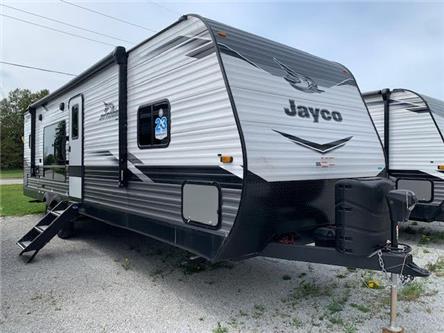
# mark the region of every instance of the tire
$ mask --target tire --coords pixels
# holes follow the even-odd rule
[[[59,230],[57,234],[59,238],[63,239],[67,239],[71,238],[74,234],[74,221],[70,221],[61,229]]]

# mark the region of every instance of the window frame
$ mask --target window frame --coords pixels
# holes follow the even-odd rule
[[[408,181],[418,181],[429,182],[431,186],[431,193],[430,200],[426,201],[427,200],[419,200],[418,198],[418,203],[424,203],[424,204],[428,203],[432,203],[434,200],[434,183],[431,179],[419,178],[418,178],[401,177],[396,179],[395,188],[398,189],[399,187],[398,188],[399,181],[407,180]]]
[[[171,141],[171,107],[170,103],[168,99],[164,99],[160,100],[155,100],[157,101],[142,104],[138,107],[137,114],[137,144],[139,149],[148,149],[167,148]],[[154,125],[152,113],[153,113],[153,107],[160,104],[167,104],[168,108],[168,115],[167,138],[166,136],[167,141],[166,143],[154,144],[153,143],[145,145],[140,144],[140,131],[141,127],[140,120],[140,115],[142,110],[150,106],[151,127]],[[154,135],[150,139],[151,143],[153,141]],[[154,130],[154,128],[151,129]]]
[[[63,172],[64,180],[62,180],[66,182],[67,176],[67,169],[68,165],[67,161],[66,136],[66,126],[67,122],[66,119],[62,119],[64,120],[57,121],[47,125],[43,127],[43,149],[42,154],[43,152],[42,160],[43,162],[41,166],[42,170],[42,174],[41,177],[48,179],[56,180],[54,176],[54,172],[52,173],[52,177],[47,176],[46,171],[47,170],[60,169],[64,169],[64,174]],[[62,148],[63,150],[64,148],[64,164],[45,164],[45,130],[49,127],[53,127],[51,126],[57,125],[62,122],[65,124],[65,134],[63,139]]]
[[[221,186],[218,182],[210,181],[191,181],[187,180],[182,183],[181,188],[181,214],[183,222],[190,225],[194,226],[213,230],[217,230],[221,228],[222,222],[222,190]],[[208,186],[212,186],[216,188],[218,192],[218,207],[217,211],[218,219],[217,224],[213,225],[207,224],[199,221],[189,220],[183,215],[184,211],[184,188],[187,184],[196,185]]]
[[[70,118],[71,122],[70,127],[70,140],[78,140],[79,138],[79,130],[80,126],[79,122],[80,116],[79,118],[80,110],[80,105],[77,103],[70,107]],[[74,136],[74,113],[74,109],[77,108],[77,134],[78,135]]]

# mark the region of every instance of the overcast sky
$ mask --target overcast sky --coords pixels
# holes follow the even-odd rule
[[[172,2],[143,0],[135,1],[94,1],[66,0],[140,25],[144,28],[127,25],[56,0],[50,1],[14,1],[0,0],[3,4],[129,41],[125,42],[69,27],[8,8],[0,5],[0,14],[11,17],[0,16],[1,48],[0,60],[76,74],[81,72],[112,51],[113,46],[78,38],[12,19],[17,18],[114,45],[130,47],[151,35],[152,31],[159,31],[177,19],[181,14],[196,13],[297,48],[321,57],[342,63],[353,72],[362,91],[377,90],[385,87],[394,88],[407,88],[444,100],[444,1],[426,2],[361,2],[355,1],[343,2],[291,1],[285,2],[269,1],[265,2],[249,1],[193,1]],[[0,93],[2,98],[13,88],[27,88],[34,90],[46,88],[53,90],[69,80],[69,76],[26,69],[0,64]]]

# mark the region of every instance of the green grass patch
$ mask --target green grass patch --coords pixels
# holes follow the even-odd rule
[[[32,202],[31,203],[32,199],[23,195],[23,185],[19,184],[15,185],[0,185],[0,216],[19,216],[31,214],[43,213],[45,209],[44,203],[40,202]]]
[[[403,301],[412,301],[416,300],[421,297],[425,293],[425,289],[423,284],[416,281],[414,281],[404,286],[399,292],[399,299]]]
[[[430,272],[435,273],[435,275],[440,277],[444,277],[444,257],[439,257],[436,261],[435,263],[428,263],[426,266],[426,267]]]
[[[23,170],[21,169],[0,169],[0,179],[6,179],[19,178],[23,178]]]
[[[350,306],[354,308],[355,308],[361,312],[366,313],[370,312],[370,308],[366,306],[361,304],[351,303]]]
[[[213,329],[213,333],[228,333],[228,328],[225,327],[220,324],[220,322],[218,322],[217,327]]]
[[[331,314],[340,312],[344,309],[343,305],[339,302],[335,300],[333,300],[328,304],[327,308],[328,310]]]
[[[423,245],[425,245],[431,243],[439,243],[444,241],[444,232],[424,232],[421,236],[420,240],[419,240],[418,244]]]

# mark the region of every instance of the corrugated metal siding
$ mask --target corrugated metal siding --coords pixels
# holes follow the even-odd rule
[[[24,143],[23,141],[24,147],[23,154],[24,160],[24,164],[26,165],[30,165],[31,163],[30,148],[30,144],[31,124],[31,116],[29,112],[26,112],[24,116]]]
[[[134,172],[140,172],[136,167],[143,168],[169,166],[173,167],[200,166],[221,167],[242,177],[242,149],[233,113],[217,59],[214,52],[206,57],[198,58],[187,56],[193,50],[189,41],[197,36],[200,42],[196,43],[195,49],[212,42],[202,22],[196,19],[190,19],[180,23],[151,40],[130,51],[128,58],[128,136],[129,168]],[[144,181],[130,181],[126,189],[117,188],[117,168],[112,171],[107,168],[96,168],[95,163],[86,163],[84,188],[85,202],[96,203],[171,224],[196,228],[183,223],[181,209],[181,184],[164,183],[161,177],[154,182],[143,178]],[[168,148],[156,149],[139,149],[137,142],[137,111],[142,104],[168,99],[171,109],[171,140]],[[222,188],[222,225],[220,230],[198,229],[227,236],[236,217],[241,195],[240,183],[236,188]],[[234,163],[225,167],[219,163],[219,153],[234,156]],[[202,173],[199,179],[211,181],[214,175]],[[178,170],[173,176],[187,179],[186,173],[178,174]],[[117,156],[117,152],[111,151],[110,160]],[[164,181],[168,180],[169,175],[163,175]],[[97,142],[103,142],[103,138],[98,138]],[[174,42],[182,37],[181,42]]]
[[[27,181],[27,187],[30,189],[38,191],[51,192],[59,194],[63,196],[67,196],[68,194],[68,183],[66,182],[56,181],[44,178],[41,178],[29,177]]]
[[[202,39],[211,40],[209,35],[201,21],[191,18],[178,24],[169,30],[131,52],[128,59],[128,151],[147,165],[220,165],[217,154],[221,153],[230,155],[234,157],[234,163],[227,168],[235,170],[242,165],[242,152],[238,132],[228,96],[215,53],[199,59],[185,55],[191,51],[183,46],[186,41],[165,51],[159,55],[155,52],[159,47],[170,42],[179,36],[185,36],[191,38],[198,36]],[[137,145],[137,110],[141,105],[168,98],[171,106],[171,141],[168,149],[139,149]],[[156,54],[153,58],[150,53]]]
[[[443,136],[444,139],[444,101],[439,100],[425,95],[421,94],[421,96],[425,101],[429,107],[431,111],[435,121],[437,124],[442,136]]]
[[[285,181],[370,176],[376,176],[384,167],[384,156],[379,139],[352,76],[340,65],[308,54],[289,47],[209,20],[215,33],[223,30],[227,37],[217,37],[222,53],[222,57],[239,116],[246,144],[249,170],[268,181]],[[289,108],[289,99],[296,101],[295,105],[338,111],[342,114],[343,121],[323,120],[316,122],[311,118],[291,117],[284,112],[284,108]],[[353,136],[344,146],[331,152],[323,154],[296,144],[274,130],[320,144],[324,144]],[[292,87],[284,78],[287,73],[281,66],[285,66],[297,76],[308,78],[317,84],[318,88],[305,92]],[[325,166],[328,157],[329,167],[319,167],[320,163]]]
[[[24,126],[23,159],[23,181],[24,179],[23,185],[27,187],[27,180],[30,175],[31,156],[30,147],[31,122],[31,116],[29,112],[26,112],[24,116]]]
[[[429,106],[437,110],[433,114],[437,123],[442,119],[440,110],[444,110],[444,103],[435,99],[402,89],[395,89],[390,96],[390,145],[389,160],[391,172],[399,178],[414,178],[422,179],[433,175],[434,191],[434,197],[433,204],[440,204],[444,199],[444,181],[436,180],[440,178],[444,179],[444,174],[437,172],[437,165],[444,162],[444,143],[441,138],[423,98],[425,99]],[[364,98],[382,140],[384,131],[384,105],[380,94],[365,94]]]
[[[440,204],[440,203],[444,201],[444,181],[435,181],[434,184],[434,203]]]
[[[384,141],[384,102],[381,94],[364,94],[363,97],[368,109],[376,128],[382,143],[385,144]]]
[[[397,170],[418,170],[432,175],[444,179],[444,175],[437,171],[437,164],[444,164],[444,144],[438,131],[428,110],[420,111],[409,111],[411,103],[425,108],[425,104],[418,95],[408,91],[398,90],[391,93],[390,118],[390,169]]]
[[[117,119],[104,121],[98,121],[105,107],[104,102],[118,104],[118,65],[111,65],[74,89],[61,96],[56,98],[43,107],[36,108],[36,166],[43,167],[43,141],[44,127],[58,122],[62,120],[66,121],[66,129],[68,137],[69,135],[69,100],[73,97],[79,94],[83,94],[84,104],[84,135],[85,139],[84,150],[84,155],[85,165],[92,164],[108,165],[114,163],[106,156],[93,153],[98,150],[107,150],[115,152],[118,150],[118,123]],[[68,195],[68,182],[55,181],[43,178],[31,178],[28,185],[34,189],[50,191],[65,195]],[[67,141],[66,157],[69,161],[69,142]],[[65,107],[64,111],[59,110],[59,106],[61,102],[65,103]],[[42,121],[38,120],[40,113],[42,116]]]

